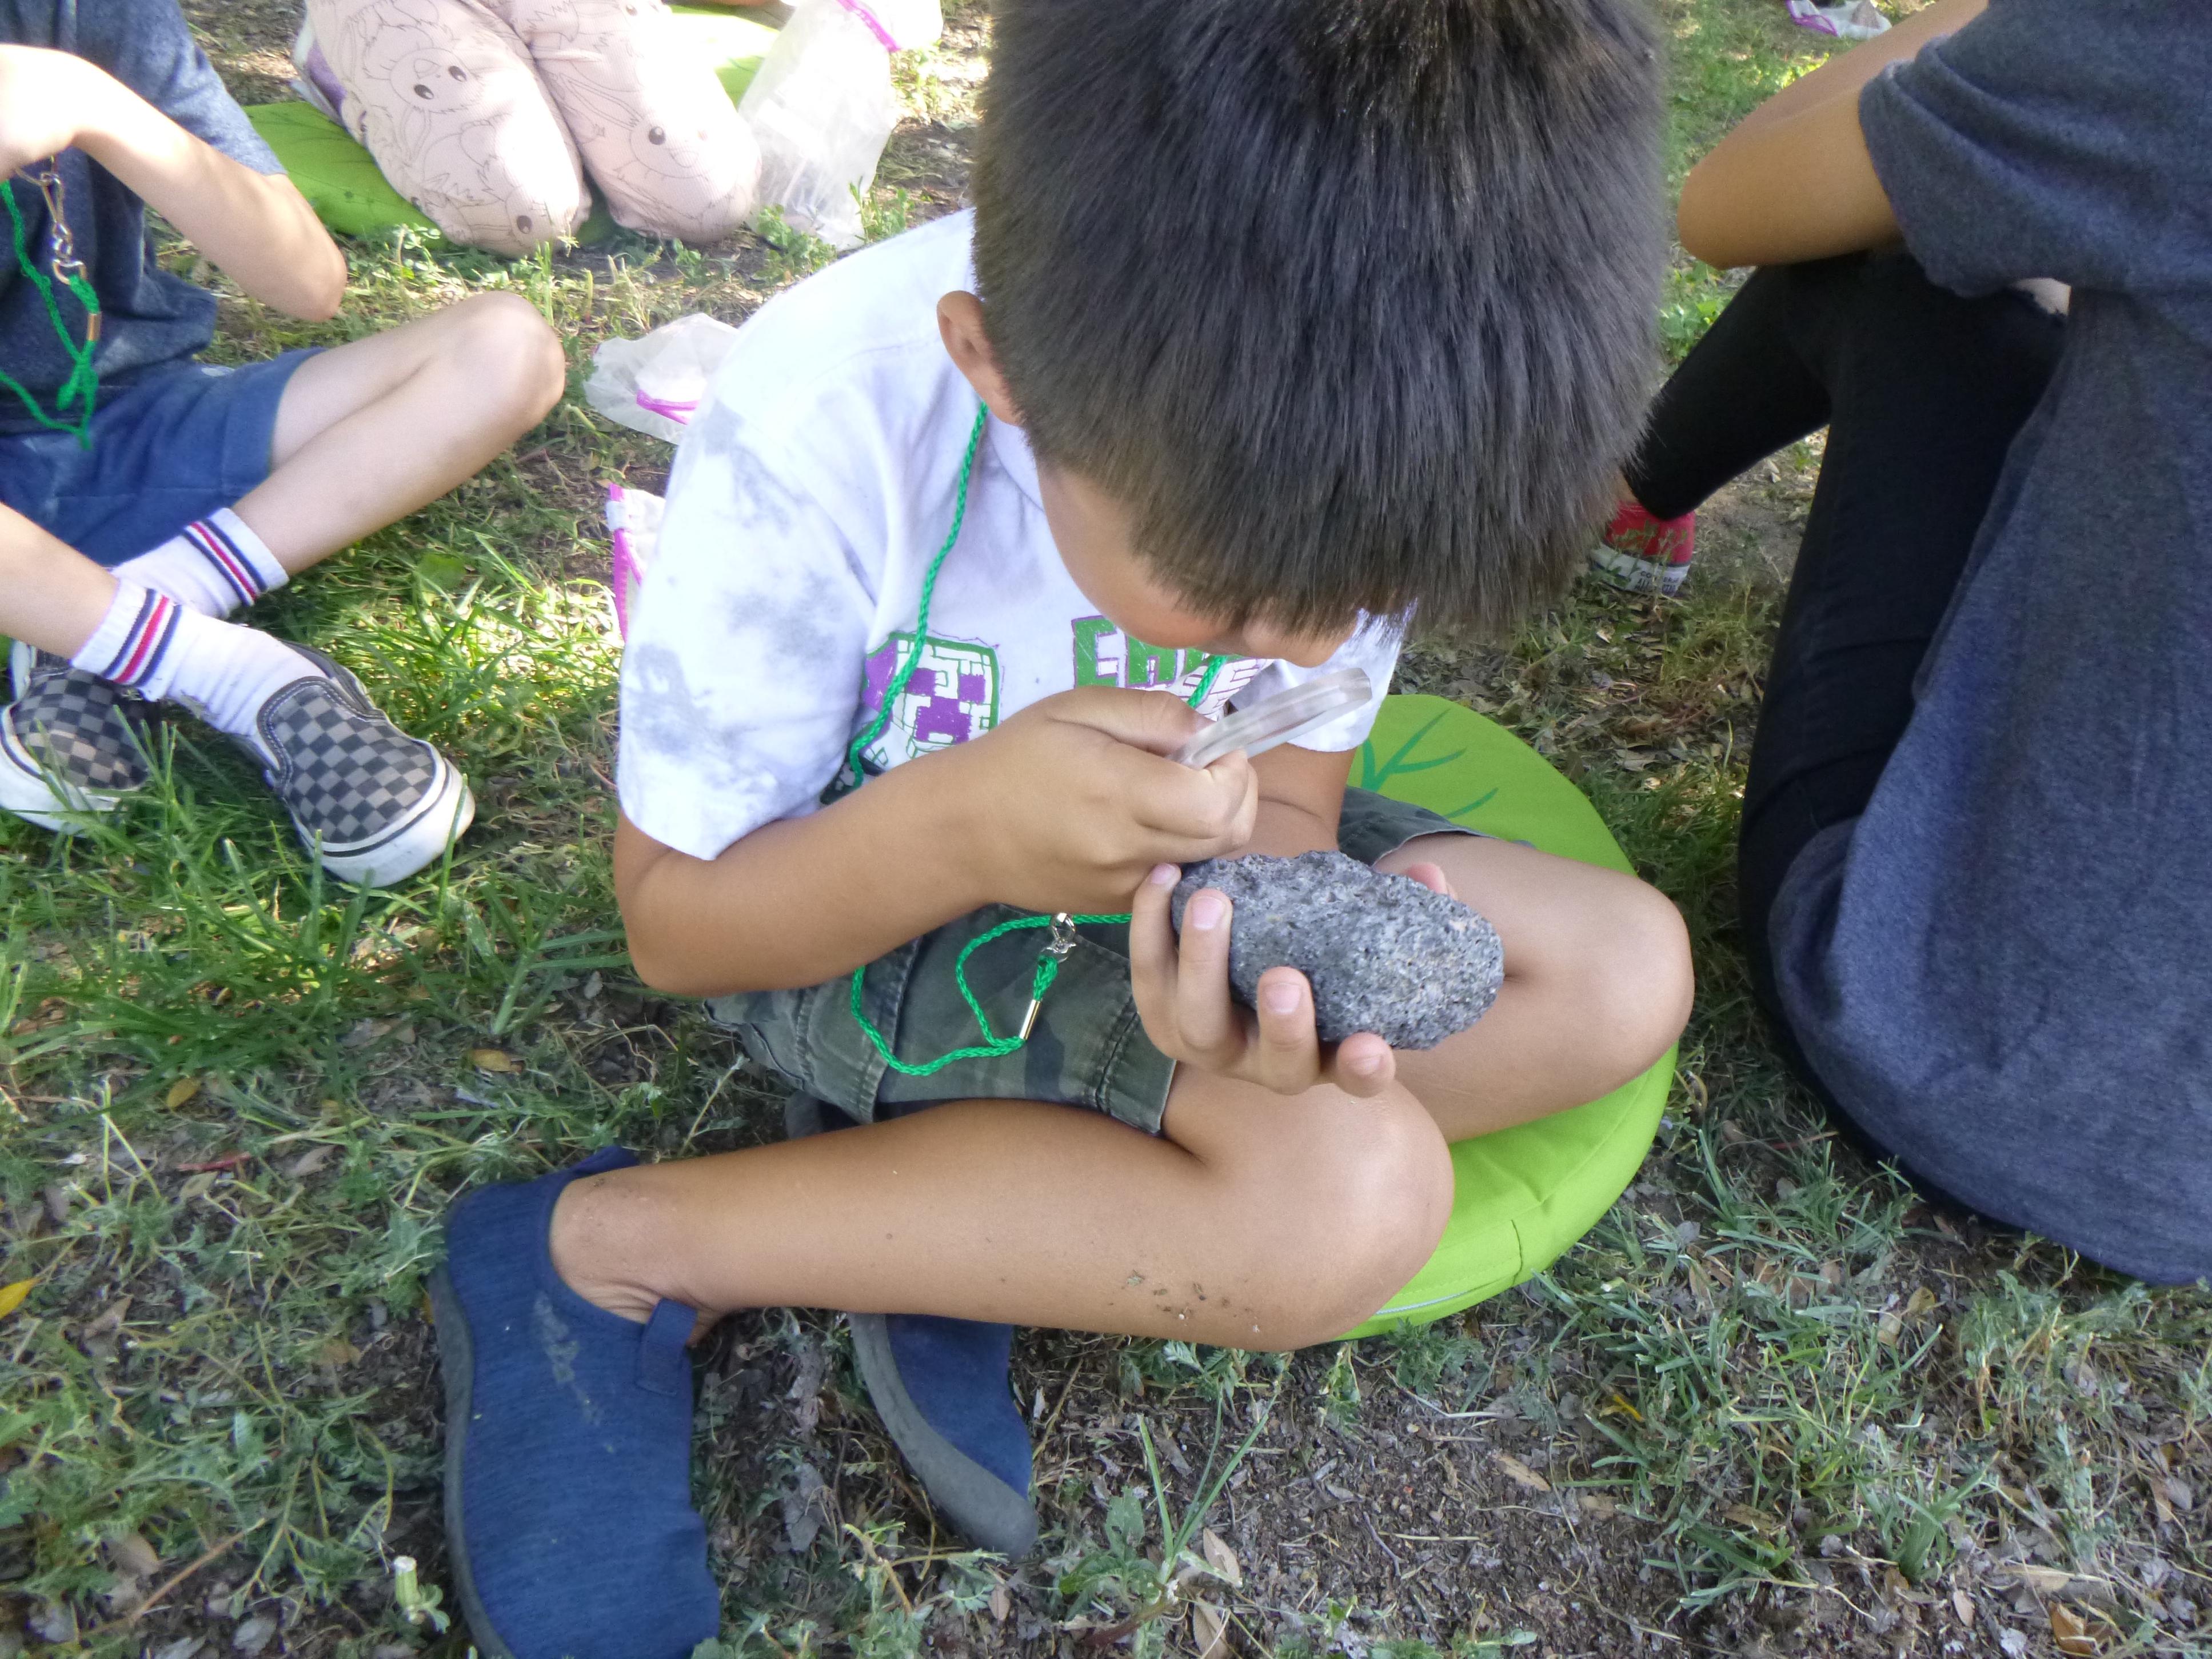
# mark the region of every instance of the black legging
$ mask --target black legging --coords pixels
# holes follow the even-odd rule
[[[1691,511],[1722,484],[1768,454],[1827,424],[1826,450],[1782,619],[1752,757],[1739,842],[1740,922],[1754,987],[1796,1069],[1824,1096],[1777,1006],[1767,920],[1789,867],[1814,834],[1862,813],[1913,711],[1913,681],[1966,562],[2012,441],[2042,394],[2062,346],[2064,325],[2016,291],[1969,300],[1934,286],[1910,257],[1899,252],[1765,269],[1753,275],[1657,396],[1628,484],[1644,508],[1663,519]]]

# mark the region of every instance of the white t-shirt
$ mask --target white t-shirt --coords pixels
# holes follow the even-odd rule
[[[973,288],[969,215],[944,218],[835,264],[765,305],[740,331],[677,453],[657,552],[633,607],[622,676],[618,792],[623,811],[647,836],[690,855],[710,859],[764,823],[811,812],[840,769],[848,745],[874,716],[896,665],[911,647],[922,578],[953,522],[960,463],[980,403],[942,349],[934,308],[943,293]],[[882,768],[980,734],[1040,698],[1085,684],[1159,688],[1187,697],[1199,684],[1206,653],[1152,650],[1099,615],[1067,574],[1044,520],[1033,455],[1020,429],[991,420],[973,466],[963,526],[937,581],[922,657],[869,757]],[[1310,749],[1346,750],[1365,738],[1401,643],[1396,628],[1370,621],[1322,667],[1307,671],[1275,659],[1231,659],[1220,670],[1200,709],[1206,715],[1336,666],[1360,665],[1376,688],[1371,703],[1301,740]]]

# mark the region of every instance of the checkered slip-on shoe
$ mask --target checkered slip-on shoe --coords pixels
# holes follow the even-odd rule
[[[440,858],[471,823],[476,806],[465,780],[435,748],[400,731],[372,703],[352,673],[317,652],[287,641],[312,670],[271,695],[255,713],[251,737],[234,738],[262,764],[268,782],[284,803],[303,842],[338,878],[371,887],[395,884]]]
[[[9,656],[16,700],[0,711],[0,805],[46,829],[68,834],[82,827],[86,815],[112,811],[121,798],[143,787],[150,776],[144,747],[126,704],[137,702],[109,683],[70,665],[67,659],[16,642]]]

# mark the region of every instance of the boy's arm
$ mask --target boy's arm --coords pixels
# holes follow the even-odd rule
[[[1258,781],[1260,800],[1253,836],[1243,852],[1289,858],[1311,850],[1335,850],[1343,796],[1356,750],[1316,751],[1285,743],[1250,763]]]
[[[74,146],[95,160],[161,216],[252,297],[294,316],[318,321],[337,314],[347,275],[343,258],[295,187],[283,176],[258,174],[196,137],[100,67],[66,52],[0,45],[0,173],[8,173]]]
[[[1939,0],[1876,39],[1835,57],[1755,109],[1691,172],[1683,186],[1678,215],[1679,240],[1691,254],[1720,267],[1792,263],[1871,249],[1898,240],[1899,227],[1859,125],[1858,94],[1885,67],[1912,58],[1929,40],[1955,31],[1984,9],[1985,0]]]
[[[702,996],[812,985],[848,972],[953,917],[995,901],[1039,912],[1119,913],[1152,866],[1226,854],[1249,842],[1256,802],[1252,767],[1237,755],[1199,772],[1164,758],[1197,728],[1198,717],[1176,700],[1148,692],[1091,687],[1042,699],[980,738],[895,767],[816,813],[764,824],[708,860],[659,844],[623,817],[615,840],[615,880],[635,967],[644,981],[669,994]]]

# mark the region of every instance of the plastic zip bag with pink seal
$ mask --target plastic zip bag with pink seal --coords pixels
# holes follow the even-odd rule
[[[589,408],[624,427],[673,442],[679,440],[707,395],[708,387],[738,331],[733,326],[695,313],[678,319],[635,339],[609,339],[598,348],[583,394]]]

